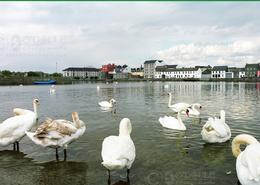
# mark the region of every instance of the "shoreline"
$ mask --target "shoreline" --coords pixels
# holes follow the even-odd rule
[[[89,80],[75,79],[64,77],[59,77],[55,78],[52,78],[52,80],[56,80],[56,85],[70,85],[70,84],[90,82],[93,83],[104,82],[102,83],[110,82],[108,83],[117,82],[149,82],[147,81],[155,82],[159,81],[160,82],[260,82],[260,78],[245,78],[215,79],[207,79],[209,80],[201,79],[134,79],[136,78],[130,79],[108,79],[104,80],[104,79],[93,80]],[[36,81],[41,80],[43,79],[35,78],[23,77],[19,78],[9,77],[7,78],[0,78],[0,86],[7,86],[28,85],[34,85],[33,82]]]

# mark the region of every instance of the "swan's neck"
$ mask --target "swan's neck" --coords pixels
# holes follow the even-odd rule
[[[35,102],[33,105],[34,111],[36,118],[37,120],[38,118],[38,106]]]
[[[240,145],[243,144],[249,145],[254,143],[258,143],[258,142],[253,136],[246,134],[241,134],[237,136],[233,139],[232,144],[232,152],[235,157],[237,157],[241,152]]]
[[[225,122],[225,112],[221,112],[220,115],[221,120],[224,122]]]
[[[171,107],[172,97],[172,95],[170,93],[169,96],[168,107]]]
[[[197,108],[195,107],[197,107],[196,104],[193,104],[192,107],[191,107],[194,112],[198,113],[199,112]]]
[[[72,115],[73,122],[75,125],[78,130],[81,126],[79,118],[77,113],[73,112]]]

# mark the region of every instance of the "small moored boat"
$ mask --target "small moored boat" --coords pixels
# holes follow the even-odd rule
[[[56,84],[56,81],[54,80],[45,80],[41,81],[38,81],[32,82],[36,85],[45,85]]]

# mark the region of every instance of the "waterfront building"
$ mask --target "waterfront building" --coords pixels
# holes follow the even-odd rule
[[[226,72],[228,75],[229,78],[231,76],[231,74],[232,73],[227,73],[228,72],[228,66],[214,66],[212,69],[211,74],[211,78],[226,78]]]
[[[239,72],[239,78],[244,78],[245,76],[245,68],[238,68],[240,69]]]
[[[211,68],[209,68],[203,71],[202,72],[201,76],[201,80],[209,80],[211,77]]]
[[[156,68],[155,78],[160,79],[160,78],[165,79],[175,78],[176,79],[188,79],[195,78],[200,79],[202,74],[201,68],[168,68],[166,64],[165,66],[161,66],[157,67]],[[174,66],[176,67],[178,65]]]
[[[129,67],[126,65],[120,66],[122,65],[117,65],[119,66],[116,66],[113,72],[113,79],[128,79],[130,75],[130,71],[131,72]]]
[[[148,78],[150,79],[155,78],[156,66],[157,64],[155,63],[161,63],[164,61],[160,60],[148,60],[144,62],[144,78]]]
[[[258,74],[257,74],[260,69],[260,63],[256,64],[246,64],[245,67],[245,76],[248,77],[257,77]]]
[[[144,76],[144,68],[142,66],[139,68],[131,68],[131,77],[136,78],[143,78]]]
[[[87,67],[70,67],[63,70],[63,76],[66,77],[71,77],[75,78],[75,77],[79,78],[90,79],[97,79],[99,77],[100,69]]]

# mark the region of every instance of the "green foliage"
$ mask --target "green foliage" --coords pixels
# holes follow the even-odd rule
[[[42,72],[37,72],[29,71],[27,74],[28,77],[41,77],[42,76]]]
[[[54,73],[52,74],[51,75],[51,76],[56,77],[62,77],[62,74],[60,73]]]
[[[8,77],[12,76],[12,72],[8,70],[4,70],[1,72],[2,76],[7,77]]]

